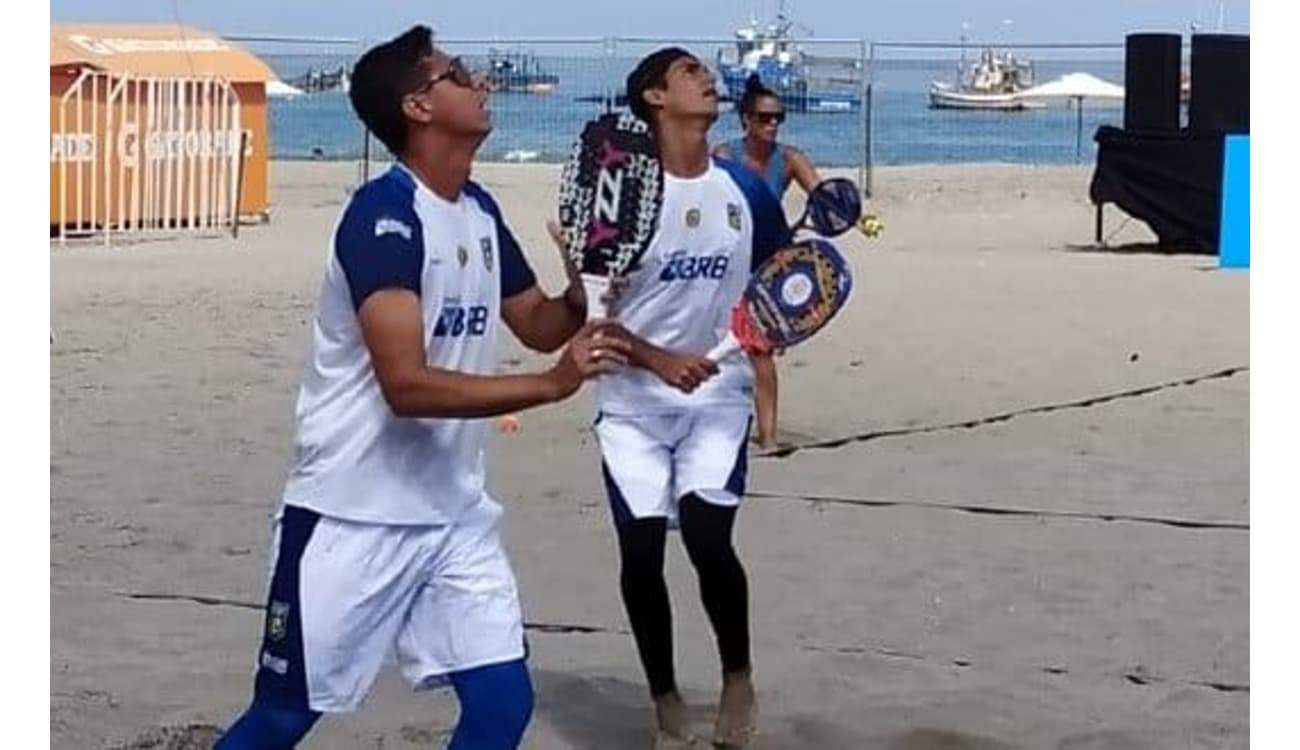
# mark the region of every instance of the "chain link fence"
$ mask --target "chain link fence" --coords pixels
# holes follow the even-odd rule
[[[980,61],[1024,66],[1022,85],[1039,85],[1069,73],[1087,73],[1106,82],[1123,85],[1123,44],[1015,44],[876,42],[858,39],[799,39],[791,43],[805,62],[804,88],[783,89],[788,117],[780,132],[781,140],[803,149],[821,167],[858,168],[864,186],[870,186],[873,167],[885,165],[990,162],[1030,164],[1090,164],[1096,152],[1091,135],[1100,124],[1121,124],[1123,111],[1122,97],[1059,97],[1024,106],[999,108],[979,101],[955,105],[942,96],[968,92]],[[743,85],[736,38],[706,37],[681,39],[616,37],[565,39],[439,38],[438,44],[488,75],[495,91],[492,101],[494,131],[478,152],[484,161],[557,162],[565,159],[585,120],[623,106],[624,77],[642,56],[665,45],[684,46],[712,66],[724,91],[722,112],[711,136],[716,143],[740,138],[741,126],[733,107]],[[388,158],[378,143],[368,140],[349,107],[345,78],[368,40],[230,37],[259,53],[285,82],[303,93],[273,98],[270,107],[272,156],[281,159],[339,159]]]
[[[1121,125],[1123,117],[1123,97],[1089,95],[1030,98],[998,96],[998,92],[1044,84],[1072,73],[1084,73],[1121,88],[1124,81],[1124,44],[1049,44],[913,43],[871,42],[868,47],[869,147],[866,156],[869,168],[881,165],[988,162],[1030,164],[1063,164],[1090,163],[1096,154],[1091,135],[1102,124]]]
[[[641,57],[662,46],[673,45],[687,48],[709,63],[737,96],[744,78],[722,75],[736,42],[727,38],[663,39],[647,38],[525,39],[439,38],[438,44],[490,76],[496,90],[492,100],[494,132],[480,149],[480,158],[491,161],[552,162],[564,160],[585,120],[624,105],[622,94],[626,75]],[[247,45],[274,69],[282,81],[301,92],[271,98],[272,157],[283,159],[361,159],[366,145],[362,130],[349,106],[343,82],[354,61],[369,43],[363,40],[298,38],[265,36],[231,36],[230,40]],[[783,129],[783,137],[807,151],[817,163],[828,166],[862,166],[866,155],[864,98],[866,43],[860,40],[799,40],[810,67],[809,92],[793,96],[786,102],[790,115]],[[718,141],[740,137],[740,124],[732,97],[724,95],[721,115],[713,134]]]
[[[231,41],[244,45],[264,60],[279,76],[279,83],[268,87],[268,114],[272,159],[312,159],[349,160],[359,158],[364,144],[364,130],[352,113],[346,93],[347,77],[367,44],[360,39],[249,35],[226,37]]]

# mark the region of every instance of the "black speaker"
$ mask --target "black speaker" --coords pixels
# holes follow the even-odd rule
[[[1189,130],[1199,133],[1249,132],[1249,35],[1198,34],[1192,36],[1191,51],[1191,94],[1189,106]]]
[[[1156,33],[1135,33],[1126,36],[1125,75],[1125,104],[1124,129],[1131,132],[1174,133],[1180,129],[1180,109],[1179,90],[1181,70],[1181,36],[1176,34]]]

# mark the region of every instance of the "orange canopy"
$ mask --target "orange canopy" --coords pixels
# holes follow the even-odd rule
[[[87,66],[110,72],[149,76],[218,77],[234,83],[267,81],[276,79],[274,72],[256,56],[237,45],[195,28],[176,24],[50,24],[51,67],[74,67]]]

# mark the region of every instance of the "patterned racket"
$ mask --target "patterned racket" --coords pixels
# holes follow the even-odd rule
[[[740,301],[732,310],[731,328],[727,335],[707,356],[718,362],[740,351],[764,353],[798,344],[824,327],[848,299],[852,286],[852,277],[847,263],[833,245],[823,239],[810,239],[780,250],[760,266],[749,281]]]
[[[612,280],[633,271],[652,241],[662,203],[664,182],[656,144],[647,124],[629,112],[604,115],[586,124],[561,175],[559,194],[559,220],[565,231],[566,250],[570,260],[581,274],[588,301],[588,318],[608,316],[608,293]]]
[[[835,237],[847,231],[858,223],[862,210],[861,197],[857,187],[851,180],[844,178],[833,178],[820,182],[809,194],[803,214],[793,227],[795,232],[805,228],[810,228],[818,234],[825,237]]]

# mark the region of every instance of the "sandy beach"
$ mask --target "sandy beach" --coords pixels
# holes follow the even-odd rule
[[[990,166],[879,168],[871,208],[886,225],[883,237],[846,236],[841,245],[855,267],[855,296],[825,332],[780,360],[784,453],[751,457],[750,491],[736,534],[749,573],[760,726],[753,748],[1028,750],[1244,749],[1249,743],[1249,275],[1216,270],[1213,256],[1154,254],[1147,229],[1108,207],[1109,252],[1093,249],[1088,168]],[[356,163],[272,163],[272,220],[229,237],[51,245],[51,678],[53,748],[203,748],[248,702],[265,590],[267,545],[291,446],[293,406],[333,224],[359,172]],[[526,748],[649,748],[649,704],[617,590],[615,550],[590,426],[591,400],[584,396],[522,415],[519,433],[493,435],[488,485],[507,510],[503,529],[524,599],[538,703]],[[457,716],[449,693],[417,694],[387,673],[359,714],[318,724],[305,748],[407,748],[439,746]],[[556,290],[564,277],[543,225],[556,205],[557,166],[483,164],[474,176],[495,194],[546,288]],[[716,653],[690,567],[676,538],[669,542],[679,675],[704,732],[718,685]],[[548,359],[525,351],[506,335],[503,369],[538,369]],[[791,190],[786,214],[796,217],[803,201]]]

